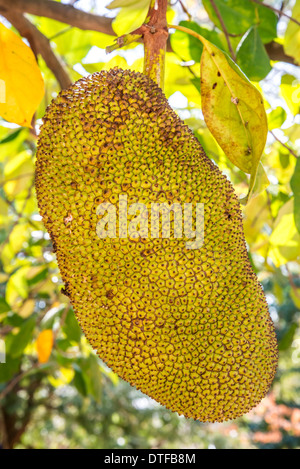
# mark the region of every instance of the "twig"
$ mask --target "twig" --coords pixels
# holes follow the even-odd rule
[[[192,22],[192,17],[191,15],[183,3],[182,0],[178,0],[183,11],[188,17],[190,22],[191,20]]]
[[[220,23],[226,39],[230,53],[231,56],[234,61],[236,60],[236,55],[233,49],[230,39],[229,34],[221,14],[214,0],[210,0],[210,2],[217,16]]]
[[[259,0],[249,0],[252,2],[269,9],[275,12],[280,16],[284,16],[286,17],[291,21],[295,23],[299,26],[300,26],[300,22],[294,18],[289,15],[285,13],[280,9],[278,9],[270,5],[263,3]]]
[[[273,136],[276,141],[277,141],[285,148],[295,157],[298,158],[298,155],[288,146],[284,143],[275,135],[273,131],[269,131],[272,136]]]
[[[6,10],[2,13],[6,18],[19,32],[23,37],[27,38],[32,48],[36,54],[39,53],[45,61],[48,67],[53,73],[62,89],[67,88],[72,82],[72,81],[52,49],[49,41],[31,22],[20,13],[12,9],[10,10]]]

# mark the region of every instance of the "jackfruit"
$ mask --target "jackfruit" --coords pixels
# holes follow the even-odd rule
[[[276,372],[277,360],[277,345],[275,332],[263,291],[249,262],[244,236],[240,206],[231,184],[204,152],[197,139],[171,108],[160,88],[143,74],[117,69],[100,72],[79,80],[53,100],[46,112],[39,137],[36,168],[36,189],[39,208],[45,225],[52,239],[66,294],[70,297],[77,318],[90,343],[104,362],[122,378],[171,410],[200,421],[218,422],[239,417],[258,404],[268,391]],[[192,227],[180,237],[176,235],[175,211],[170,211],[172,223],[167,236],[150,233],[146,222],[154,203],[170,207],[204,204],[204,220],[200,217],[199,226],[204,223],[204,238],[202,246],[197,249],[187,246],[195,230],[196,216],[192,210]],[[128,222],[120,220],[121,196],[128,206],[141,203],[147,209],[128,213],[128,221],[139,219],[135,231],[127,232]],[[100,220],[106,235],[98,236]],[[108,218],[109,207],[116,207]],[[160,221],[160,230],[166,222]]]

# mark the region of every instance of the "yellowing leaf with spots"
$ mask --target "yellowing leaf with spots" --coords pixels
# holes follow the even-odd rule
[[[50,329],[44,329],[39,335],[36,342],[37,351],[38,355],[38,359],[40,363],[45,363],[48,361],[51,354],[54,340],[53,333],[54,332]]]
[[[228,57],[217,47],[205,40],[205,45],[201,60],[201,85],[202,107],[204,118],[209,129],[231,162],[243,171],[252,175],[255,174],[265,145],[268,131],[267,120],[262,97],[257,89]]]
[[[0,23],[0,116],[6,120],[23,126],[30,127],[33,115],[41,101],[44,93],[44,85],[42,76],[32,51],[15,33]]]

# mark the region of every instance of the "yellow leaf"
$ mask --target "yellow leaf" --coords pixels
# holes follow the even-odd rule
[[[1,52],[0,57],[0,115],[8,121],[24,126],[31,127],[31,122],[33,115],[41,101],[44,94],[44,85],[42,76],[32,51],[15,33],[0,23],[0,48]]]
[[[201,85],[202,109],[205,121],[209,129],[231,162],[244,172],[251,174],[254,184],[254,179],[261,156],[265,146],[268,131],[267,120],[262,97],[258,90],[223,52],[215,46],[207,41],[202,39],[204,46],[201,61]]]
[[[269,255],[276,267],[278,267],[290,261],[293,261],[298,259],[300,255],[300,236],[295,225],[294,216],[294,200],[291,199],[283,205],[279,211],[275,222],[273,231],[269,239],[270,246]]]
[[[62,386],[64,386],[72,381],[73,378],[75,373],[73,369],[68,369],[63,367],[59,369],[57,373],[56,372],[57,377],[51,376],[49,374],[48,379],[51,385],[56,388]]]
[[[35,301],[33,299],[29,299],[25,301],[21,307],[18,312],[18,315],[22,317],[22,318],[26,318],[30,316],[32,313],[34,309],[35,305]]]
[[[44,363],[48,362],[52,349],[54,340],[53,331],[50,329],[44,329],[39,335],[36,342],[37,351],[38,355],[38,359],[40,363]]]
[[[9,197],[13,197],[20,193],[23,190],[28,188],[32,184],[34,172],[34,166],[31,153],[27,151],[23,151],[9,160],[4,169],[4,178],[3,185],[6,193]]]
[[[120,10],[117,14],[112,24],[114,30],[117,36],[121,36],[130,32],[141,26],[145,20],[150,4],[150,0],[136,0],[128,2],[128,0],[117,0],[110,3],[107,7],[108,9],[120,8]]]
[[[284,41],[284,49],[287,55],[294,57],[296,62],[300,65],[300,27],[294,21],[289,21],[286,31]],[[300,22],[300,1],[297,0],[292,11],[292,17]]]

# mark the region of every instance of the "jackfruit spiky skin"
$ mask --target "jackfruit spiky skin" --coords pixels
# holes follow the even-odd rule
[[[243,232],[241,212],[237,198],[229,181],[207,157],[198,141],[170,107],[163,93],[150,79],[139,73],[114,69],[107,72],[96,73],[77,82],[58,96],[47,109],[39,139],[36,170],[36,188],[40,212],[54,245],[62,278],[80,324],[89,341],[103,361],[121,377],[171,410],[202,421],[219,422],[241,416],[259,403],[266,394],[274,377],[277,363],[277,346],[274,328],[262,289],[249,263]],[[117,206],[120,193],[128,195],[128,203],[141,202],[149,207],[152,202],[205,203],[204,245],[199,249],[187,249],[185,238],[99,238],[96,233],[97,217],[96,207],[105,200]]]

